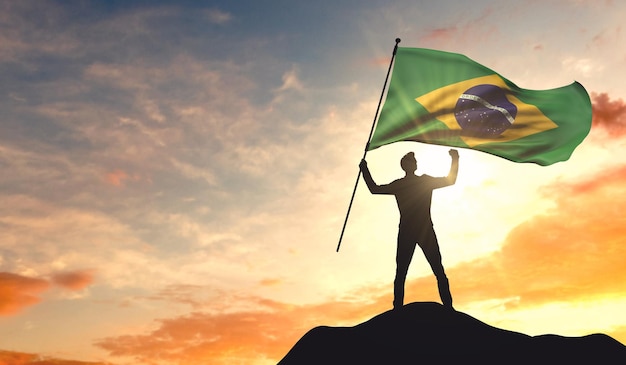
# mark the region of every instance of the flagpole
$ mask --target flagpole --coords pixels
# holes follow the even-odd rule
[[[369,145],[374,129],[378,116],[383,97],[396,53],[397,51],[398,45],[402,39],[396,37],[395,41],[396,43],[393,50],[392,55],[382,90],[376,111],[364,151],[362,159],[365,159],[366,155],[368,151]],[[336,251],[337,252],[339,251],[351,209],[360,178],[361,174],[361,170],[359,169],[356,179],[351,197],[344,221]]]

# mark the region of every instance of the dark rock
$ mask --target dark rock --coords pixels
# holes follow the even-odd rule
[[[490,326],[466,314],[448,309],[437,303],[411,303],[396,311],[388,311],[354,327],[332,327],[322,326],[314,328],[305,334],[278,364],[281,365],[324,364],[454,364],[458,363],[479,364],[626,364],[626,346],[606,335],[596,334],[580,337],[567,337],[552,335],[531,336]]]

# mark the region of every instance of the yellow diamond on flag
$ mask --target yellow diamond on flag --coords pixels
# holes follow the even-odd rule
[[[554,122],[543,114],[536,106],[525,103],[512,94],[509,87],[499,75],[493,74],[486,76],[478,77],[451,84],[432,91],[415,99],[419,103],[430,113],[437,113],[437,119],[445,124],[449,129],[461,131],[461,138],[468,146],[472,147],[487,143],[511,141],[559,127]],[[474,101],[484,110],[501,113],[505,130],[500,133],[489,135],[472,133],[464,128],[459,121],[459,111],[457,107],[460,98]],[[465,94],[469,90],[479,85],[493,86],[501,89],[506,96],[506,100],[516,107],[516,112],[514,116],[504,108],[491,104],[479,96]],[[442,110],[447,112],[441,113]]]

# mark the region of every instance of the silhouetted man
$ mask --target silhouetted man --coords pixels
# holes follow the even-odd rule
[[[396,261],[397,265],[394,283],[394,309],[399,309],[403,306],[404,296],[404,287],[407,273],[416,245],[420,246],[437,279],[439,292],[443,304],[447,307],[452,308],[452,299],[449,288],[449,284],[442,264],[442,260],[437,239],[433,227],[430,210],[433,190],[454,184],[457,178],[459,154],[457,150],[451,149],[449,153],[452,159],[450,170],[447,177],[434,177],[427,175],[416,176],[417,162],[412,151],[401,159],[400,164],[406,175],[402,178],[385,185],[378,185],[374,182],[365,160],[361,160],[360,166],[364,179],[369,189],[372,194],[386,194],[395,195],[400,214],[399,232],[398,233]]]

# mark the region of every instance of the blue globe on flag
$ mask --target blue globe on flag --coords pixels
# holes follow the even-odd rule
[[[474,137],[493,138],[500,135],[512,125],[517,114],[517,107],[507,99],[506,95],[503,89],[495,85],[486,84],[482,84],[473,87],[464,92],[459,98],[455,107],[455,117],[463,132]]]

